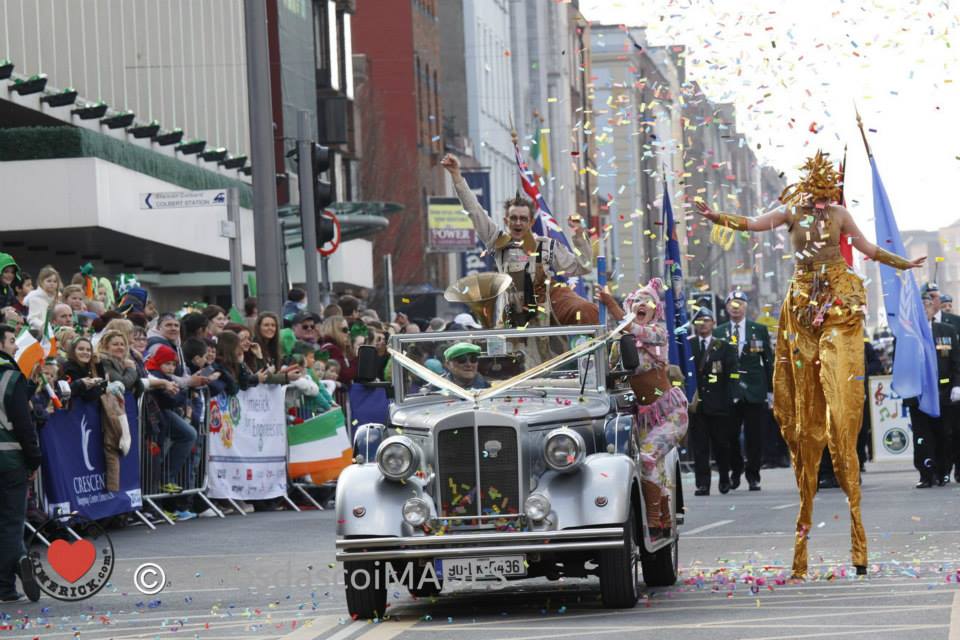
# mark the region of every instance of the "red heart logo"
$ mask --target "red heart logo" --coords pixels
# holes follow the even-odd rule
[[[70,543],[64,540],[56,540],[49,547],[47,557],[52,568],[62,577],[69,582],[73,583],[80,579],[94,564],[96,557],[96,550],[93,544],[87,540],[80,540]]]

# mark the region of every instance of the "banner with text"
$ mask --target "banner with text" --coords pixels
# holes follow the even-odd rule
[[[107,491],[105,479],[105,464],[100,401],[90,402],[74,399],[68,410],[59,410],[50,415],[40,434],[43,487],[49,514],[77,512],[90,519],[98,519],[135,511],[142,506],[141,498],[138,443],[139,443],[137,402],[133,395],[128,393],[125,403],[131,438],[133,444],[129,454],[120,457],[120,492]]]
[[[210,400],[209,425],[209,461],[207,473],[209,497],[254,500],[280,497],[287,493],[286,456],[287,452],[286,417],[284,406],[284,387],[279,385],[260,385],[231,396],[222,394]]]
[[[912,431],[909,410],[903,404],[901,397],[891,388],[892,375],[870,376],[868,382],[869,394],[867,399],[868,409],[870,413],[873,444],[874,460],[879,461],[900,460],[913,461]]]
[[[486,253],[482,244],[478,242],[474,248],[460,254],[460,278],[482,272],[495,270],[492,254]],[[490,172],[489,169],[462,171],[462,176],[476,196],[481,207],[491,215],[491,195]]]
[[[458,198],[442,197],[430,197],[428,201],[428,250],[434,252],[457,252],[474,249],[477,242],[476,233],[469,217],[464,211]]]

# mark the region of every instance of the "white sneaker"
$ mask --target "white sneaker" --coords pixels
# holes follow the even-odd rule
[[[199,518],[212,518],[217,517],[217,515],[212,508],[208,508],[200,513],[198,515]]]
[[[235,500],[238,507],[245,513],[249,514],[254,513],[255,510],[253,505],[241,500]]]

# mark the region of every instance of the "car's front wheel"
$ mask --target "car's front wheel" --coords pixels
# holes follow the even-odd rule
[[[641,556],[641,560],[644,583],[650,587],[670,586],[676,584],[678,572],[678,545],[679,539],[676,535],[669,545],[665,546],[653,553],[644,552]]]
[[[442,591],[443,585],[442,577],[437,572],[432,561],[419,567],[416,563],[413,563],[411,575],[411,581],[408,585],[408,590],[411,595],[417,598],[426,598],[436,596]]]
[[[380,561],[356,561],[344,563],[344,575],[346,583],[346,597],[348,609],[351,616],[360,619],[376,619],[381,618],[385,615],[386,603],[386,585],[387,575],[385,563]]]
[[[639,597],[640,567],[640,547],[636,519],[635,506],[631,505],[630,513],[624,525],[624,544],[618,548],[600,550],[599,561],[601,595],[604,606],[608,608],[631,608],[635,605]]]

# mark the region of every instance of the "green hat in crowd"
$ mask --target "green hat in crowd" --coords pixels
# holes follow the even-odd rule
[[[444,360],[449,361],[464,355],[473,354],[479,355],[482,351],[479,346],[471,343],[463,342],[459,342],[447,348],[444,352]]]
[[[15,275],[18,279],[20,276],[20,269],[14,258],[9,254],[0,252],[0,272],[1,272],[8,267],[14,267],[15,271]]]

